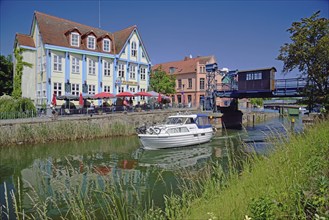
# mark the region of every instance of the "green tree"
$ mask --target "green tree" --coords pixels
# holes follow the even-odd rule
[[[263,99],[261,98],[251,98],[250,101],[251,104],[255,106],[263,106]]]
[[[329,30],[329,20],[326,18],[319,18],[320,10],[308,18],[304,18],[299,22],[293,22],[292,26],[287,31],[291,34],[290,38],[292,42],[290,43],[285,43],[280,49],[280,53],[277,59],[284,62],[283,71],[285,74],[295,69],[298,69],[301,77],[307,77],[306,86],[304,90],[304,95],[310,106],[316,103],[322,104],[329,110]]]
[[[5,94],[11,94],[13,89],[13,68],[12,57],[13,56],[9,55],[6,57],[2,55],[0,55],[0,96],[4,95]]]
[[[20,98],[22,95],[21,86],[22,80],[22,76],[24,67],[32,67],[32,64],[27,62],[23,61],[23,58],[22,53],[26,50],[22,48],[16,48],[14,52],[15,57],[16,61],[16,66],[15,70],[13,88],[13,92],[12,94],[14,98]]]
[[[150,90],[153,90],[157,92],[168,94],[172,94],[176,93],[175,86],[176,85],[175,78],[173,75],[169,75],[163,70],[162,69],[161,65],[160,67],[151,72],[150,79]]]

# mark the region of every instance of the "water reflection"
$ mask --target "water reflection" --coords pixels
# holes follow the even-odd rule
[[[28,145],[4,148],[0,148],[0,204],[5,204],[4,195],[4,182],[7,186],[7,189],[16,191],[19,186],[25,193],[23,197],[23,205],[27,212],[31,211],[33,205],[26,193],[34,193],[33,188],[40,198],[50,197],[61,200],[63,187],[80,186],[82,191],[86,191],[88,186],[96,183],[101,187],[118,184],[124,188],[125,197],[130,201],[135,193],[142,198],[148,199],[151,193],[156,206],[163,206],[163,195],[170,193],[172,189],[177,190],[177,181],[174,174],[174,170],[181,169],[198,170],[204,166],[210,161],[217,161],[226,173],[228,170],[229,162],[228,158],[232,159],[234,166],[240,169],[244,160],[248,153],[253,152],[267,155],[273,147],[267,141],[270,135],[286,134],[286,130],[292,129],[299,132],[302,128],[301,120],[297,120],[292,128],[289,119],[274,119],[265,123],[246,128],[240,131],[232,130],[219,130],[211,143],[182,148],[154,150],[141,150],[137,136],[130,137],[92,140],[50,144]],[[57,211],[52,210],[54,216],[58,215]],[[241,141],[245,141],[247,145],[241,145]],[[159,182],[159,172],[163,176]],[[18,183],[18,178],[25,181]]]
[[[138,161],[139,167],[150,167],[154,166],[159,168],[172,170],[173,169],[181,168],[185,168],[196,165],[208,160],[212,154],[212,148],[206,144],[202,145],[198,145],[189,147],[168,149],[150,150],[145,150],[141,148],[136,151],[134,155]]]

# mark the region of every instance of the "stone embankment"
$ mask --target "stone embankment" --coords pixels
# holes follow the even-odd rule
[[[43,117],[26,119],[8,120],[0,120],[0,146],[11,145],[15,145],[25,143],[41,143],[53,141],[60,141],[82,139],[87,139],[117,136],[126,136],[135,134],[135,128],[144,125],[150,125],[163,122],[170,115],[184,113],[181,109],[171,109],[169,110],[158,110],[147,112],[134,112],[109,114],[91,115],[76,115],[59,117],[55,120],[49,117]],[[243,123],[249,123],[263,121],[275,116],[278,114],[258,113],[247,113],[245,112],[243,116]],[[221,127],[220,113],[215,116],[212,121],[217,128]],[[200,111],[197,109],[189,109],[188,113],[196,113]],[[214,113],[208,113],[211,115]]]

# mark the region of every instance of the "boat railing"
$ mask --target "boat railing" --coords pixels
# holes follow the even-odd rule
[[[192,114],[192,112],[187,110],[182,112],[181,111],[177,112],[177,115],[188,115]]]

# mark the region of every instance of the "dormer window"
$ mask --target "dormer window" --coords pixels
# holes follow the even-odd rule
[[[172,74],[175,72],[176,68],[174,67],[170,67],[169,69],[169,73]]]
[[[111,41],[108,39],[104,39],[103,42],[103,51],[105,51],[110,52],[111,48]]]
[[[96,40],[94,36],[88,36],[87,41],[87,48],[90,49],[95,49],[95,40]]]
[[[74,32],[72,33],[71,34],[71,46],[79,47],[80,45],[80,35],[78,33]]]
[[[131,45],[131,56],[136,57],[137,55],[137,49],[136,42],[133,41]]]

